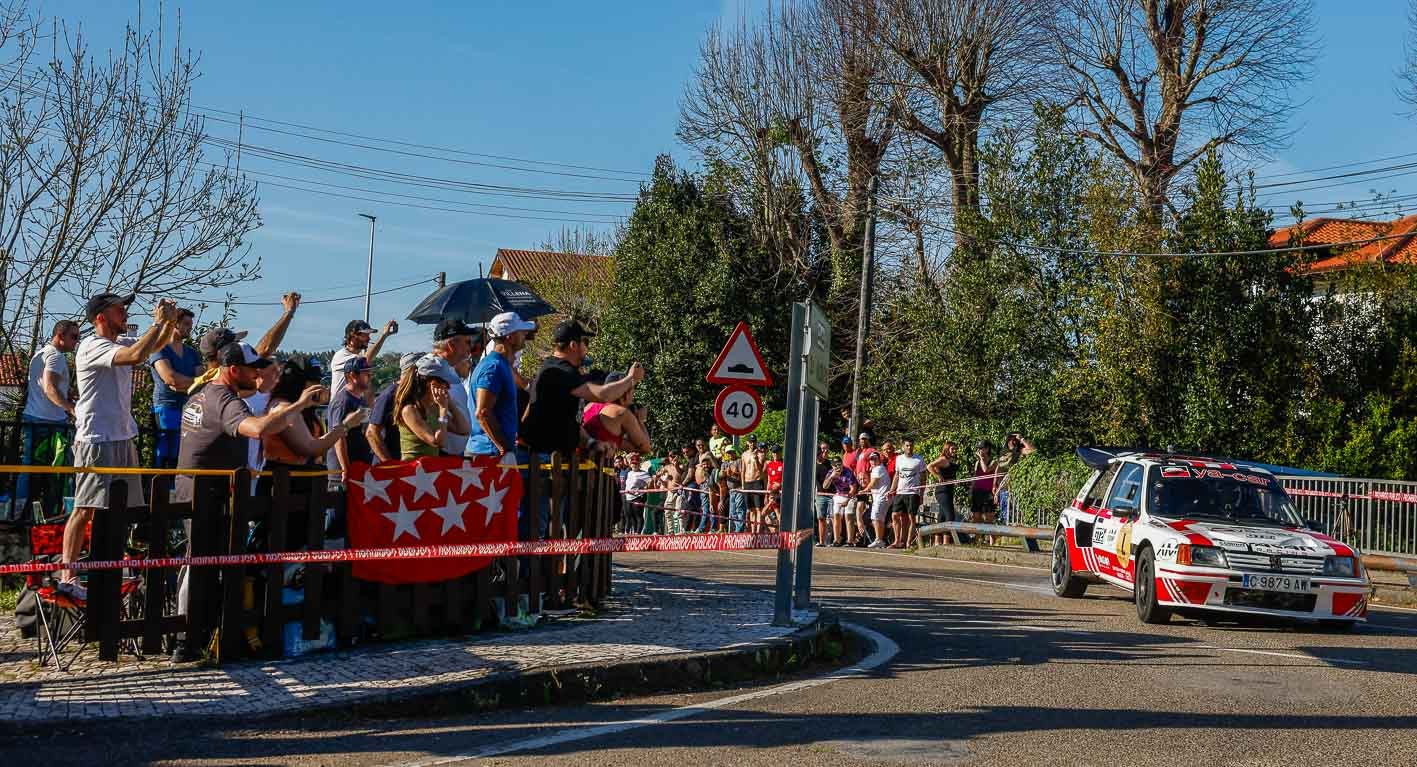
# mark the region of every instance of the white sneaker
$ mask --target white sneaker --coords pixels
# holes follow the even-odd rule
[[[868,545],[867,548],[886,548],[886,545],[884,541],[878,538],[877,540]]]

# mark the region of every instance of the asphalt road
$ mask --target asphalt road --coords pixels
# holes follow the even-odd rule
[[[1334,633],[1302,625],[1207,625],[1179,619],[1161,627],[1139,624],[1130,602],[1115,590],[1095,586],[1083,601],[1053,598],[1043,570],[867,551],[818,549],[815,594],[827,608],[887,639],[864,673],[811,677],[799,683],[627,700],[587,706],[429,719],[308,721],[290,728],[122,726],[40,733],[4,743],[4,763],[84,764],[95,763],[366,765],[464,763],[483,753],[482,763],[517,765],[763,765],[932,764],[1013,765],[1408,765],[1417,764],[1417,612],[1378,611],[1354,633]],[[616,557],[623,564],[688,576],[771,588],[774,556],[766,551],[703,556],[650,554]]]

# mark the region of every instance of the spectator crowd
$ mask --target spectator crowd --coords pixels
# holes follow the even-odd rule
[[[133,403],[134,369],[146,366],[153,380],[152,416],[158,435],[152,456],[158,469],[292,469],[302,475],[291,480],[298,494],[316,482],[343,483],[343,472],[357,462],[378,463],[440,455],[493,457],[507,466],[581,453],[612,461],[623,492],[619,531],[628,535],[775,531],[780,523],[784,469],[782,446],[729,438],[714,425],[706,436],[676,450],[655,451],[635,390],[646,374],[639,362],[622,372],[593,372],[589,349],[595,334],[575,320],[562,321],[553,328],[551,352],[529,380],[519,364],[539,325],[508,311],[477,327],[449,318],[435,325],[431,350],[401,355],[398,377],[376,391],[371,383],[375,359],[399,326],[391,320],[380,331],[361,319],[349,322],[327,371],[316,357],[276,357],[301,304],[298,292],[283,296],[281,317],[252,345],[244,332],[217,326],[204,330],[191,348],[194,313],[166,299],[156,302],[148,330],[138,333],[128,314],[135,296],[103,292],[88,299],[83,315],[92,332],[73,320],[61,320],[31,362],[21,425],[23,461],[63,463],[71,450],[74,467],[141,468]],[[1008,470],[1034,447],[1020,434],[1009,434],[997,456],[989,442],[980,442],[968,462],[950,441],[933,457],[920,456],[910,438],[878,444],[869,420],[856,437],[842,436],[838,452],[819,444],[814,477],[817,545],[904,548],[915,543],[927,497],[933,500],[931,519],[991,522],[1009,518]],[[121,496],[128,506],[145,505],[144,486],[136,473],[77,473],[63,543],[64,564],[82,555],[85,528],[93,516]],[[22,509],[33,495],[42,501],[41,516],[59,515],[49,477],[20,476],[14,494]],[[221,488],[222,477],[179,475],[174,482],[175,499],[182,502]],[[521,536],[546,535],[551,514],[549,493],[540,493],[542,509],[519,518]],[[85,591],[73,571],[57,573],[59,588],[82,600]],[[968,483],[968,508],[956,509],[954,488]],[[298,548],[306,525],[295,523],[292,544]],[[328,534],[341,535],[342,519],[331,518]],[[270,478],[258,479],[256,492],[270,492]]]

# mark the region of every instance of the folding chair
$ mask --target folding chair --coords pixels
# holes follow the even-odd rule
[[[48,665],[52,660],[54,667],[66,671],[84,647],[83,632],[87,609],[84,603],[59,590],[51,577],[43,574],[32,574],[27,577],[27,585],[36,596],[37,652],[41,665]],[[35,562],[55,562],[62,554],[62,545],[65,523],[34,524],[30,529],[31,554]],[[62,654],[76,639],[78,645],[65,663]]]

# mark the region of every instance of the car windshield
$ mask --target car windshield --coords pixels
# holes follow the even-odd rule
[[[1303,527],[1303,522],[1277,481],[1268,476],[1240,471],[1164,467],[1158,470],[1149,490],[1149,509],[1151,514],[1176,519],[1222,519],[1233,523]]]

